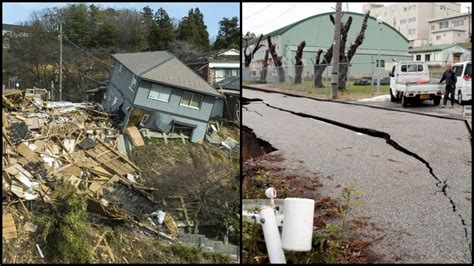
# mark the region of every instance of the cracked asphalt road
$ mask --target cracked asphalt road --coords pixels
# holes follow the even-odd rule
[[[470,137],[464,122],[337,103],[316,101],[304,98],[297,98],[277,93],[268,93],[243,89],[243,98],[258,98],[277,108],[319,117],[357,127],[371,129],[387,133],[398,144],[426,160],[436,176],[447,184],[445,196],[440,186],[436,186],[438,181],[431,175],[424,163],[388,145],[384,139],[368,136],[342,127],[272,108],[261,102],[252,102],[243,109],[243,124],[253,129],[257,136],[269,142],[276,148],[282,151],[285,158],[285,167],[320,173],[334,176],[333,180],[324,180],[324,193],[335,196],[338,190],[337,185],[346,185],[352,182],[356,185],[355,189],[364,193],[365,205],[357,210],[353,215],[371,217],[369,222],[374,222],[386,230],[377,234],[388,234],[378,245],[391,258],[399,258],[401,263],[469,263],[472,259],[470,248],[472,242],[471,235],[472,222],[470,201],[472,193],[471,168],[472,161]],[[297,161],[304,161],[303,166],[293,163]]]

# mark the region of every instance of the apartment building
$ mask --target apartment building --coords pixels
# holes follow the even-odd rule
[[[381,17],[383,21],[396,29],[410,41],[410,47],[420,47],[428,44],[431,31],[430,24],[426,21],[433,19],[451,17],[460,14],[461,5],[457,3],[441,2],[437,3],[399,3],[390,5],[374,4],[363,4],[363,11],[364,13],[370,10],[372,17]]]
[[[430,31],[429,38],[429,42],[432,45],[440,45],[471,42],[471,19],[472,15],[467,13],[441,18],[436,18],[428,20]]]

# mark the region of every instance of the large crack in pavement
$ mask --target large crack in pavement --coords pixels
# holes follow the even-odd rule
[[[316,116],[290,110],[285,109],[275,106],[271,105],[267,102],[259,98],[248,98],[242,97],[242,106],[250,104],[252,102],[261,102],[270,108],[289,113],[300,117],[312,119],[320,121],[343,128],[360,133],[373,137],[385,139],[386,143],[388,144],[397,150],[402,152],[416,159],[424,164],[429,171],[430,175],[436,180],[436,187],[441,189],[441,191],[443,194],[449,201],[452,207],[453,212],[456,213],[457,211],[456,205],[452,199],[448,194],[446,190],[448,188],[447,181],[448,179],[441,181],[435,174],[433,169],[427,161],[423,158],[417,154],[405,148],[392,139],[388,133],[372,129],[359,127],[328,119],[323,117]],[[467,244],[468,243],[470,252],[472,257],[472,244],[469,243],[468,233],[467,229],[467,225],[464,219],[460,213],[458,213],[458,217],[459,217],[464,228],[465,236]]]

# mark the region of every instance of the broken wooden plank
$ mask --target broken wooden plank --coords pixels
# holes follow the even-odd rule
[[[15,224],[12,213],[4,213],[2,216],[2,235],[5,240],[7,240],[17,238],[17,233]]]
[[[138,127],[133,126],[132,127],[128,127],[126,130],[126,132],[130,137],[133,145],[137,147],[145,145],[145,144],[141,135],[137,128]]]

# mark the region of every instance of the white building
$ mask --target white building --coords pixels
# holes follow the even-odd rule
[[[453,64],[454,63],[471,60],[471,50],[465,48],[460,45],[456,44],[448,44],[446,45],[437,45],[418,47],[409,49],[409,53],[413,56],[413,61],[422,61],[426,62],[430,65],[445,65],[449,63]]]
[[[379,4],[363,4],[363,11],[364,13],[370,10],[372,17],[380,17],[387,23],[396,29],[408,39],[411,47],[420,47],[428,44],[430,33],[430,25],[426,22],[432,19],[450,17],[460,14],[461,5],[457,3],[440,2],[438,3],[401,3],[384,6]]]
[[[431,19],[427,21],[430,27],[429,42],[433,45],[438,45],[460,43],[471,42],[471,19],[472,15],[467,13],[447,17]]]

